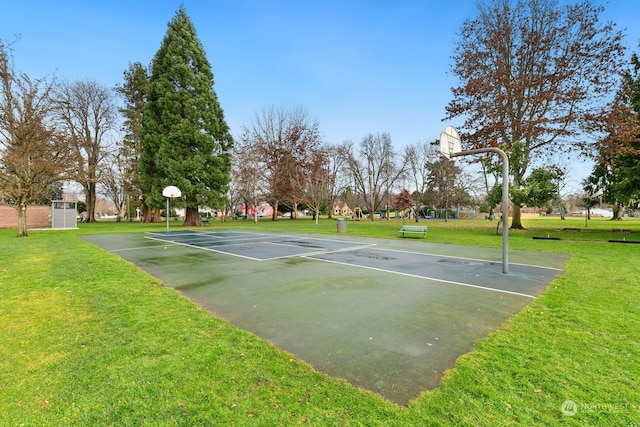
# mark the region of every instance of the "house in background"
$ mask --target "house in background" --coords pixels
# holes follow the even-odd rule
[[[332,210],[332,216],[339,216],[350,217],[353,213],[352,209],[345,203],[339,200],[338,200],[333,203]]]
[[[256,216],[261,217],[271,217],[273,214],[273,208],[268,202],[263,201],[258,203],[257,207],[254,210],[254,207],[250,205],[245,206],[244,202],[237,207],[237,208],[241,213],[242,216],[253,217],[255,212]]]

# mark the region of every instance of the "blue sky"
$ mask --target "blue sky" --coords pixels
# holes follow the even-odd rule
[[[16,68],[33,77],[55,74],[57,78],[70,80],[91,79],[110,87],[122,82],[123,73],[130,62],[150,63],[165,34],[168,23],[182,3],[193,21],[214,72],[216,91],[233,135],[239,135],[241,125],[250,123],[257,112],[266,107],[304,107],[318,122],[328,142],[339,143],[348,139],[356,142],[369,133],[388,132],[398,149],[409,143],[436,139],[447,124],[457,124],[442,121],[456,81],[449,73],[450,60],[461,22],[474,14],[476,0],[435,1],[431,0],[295,0],[211,0],[153,1],[119,0],[101,1],[1,0],[0,38],[7,43],[20,34],[15,50]],[[603,19],[615,21],[627,34],[626,44],[636,51],[640,38],[640,1],[609,1]]]

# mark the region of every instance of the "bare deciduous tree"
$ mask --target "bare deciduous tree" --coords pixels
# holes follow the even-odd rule
[[[317,224],[319,220],[320,211],[323,205],[329,202],[330,196],[329,196],[334,178],[331,174],[329,167],[330,163],[328,159],[329,152],[327,147],[319,147],[312,151],[310,161],[306,168],[305,173],[301,174],[298,184],[301,187],[306,205],[313,210],[315,223]]]
[[[524,144],[527,158],[519,169],[513,172],[513,185],[517,190],[523,182],[530,161],[563,150],[587,148],[583,133],[604,116],[614,87],[618,81],[623,58],[622,34],[610,23],[603,24],[598,20],[603,8],[588,0],[572,4],[546,0],[497,0],[489,3],[477,3],[477,16],[463,23],[453,59],[452,72],[461,80],[461,85],[453,89],[453,100],[447,105],[447,119],[462,117],[465,121],[462,127],[463,143],[473,148],[502,145],[508,151],[518,140]],[[514,206],[512,228],[522,228],[519,206]]]
[[[267,183],[264,175],[265,171],[265,167],[263,159],[257,146],[250,144],[245,141],[240,141],[234,148],[233,154],[232,171],[232,178],[233,188],[244,202],[245,207],[252,205],[254,210],[254,223],[257,223],[257,207],[261,197],[265,196],[267,189]]]
[[[397,155],[393,148],[391,138],[388,133],[376,134],[378,135],[369,134],[362,139],[357,150],[353,149],[353,142],[347,141],[342,146],[341,152],[344,157],[345,166],[349,171],[356,192],[362,196],[364,204],[370,215],[370,219],[373,220],[375,211],[380,207],[384,194],[388,192],[405,172],[405,163],[398,161]]]
[[[326,147],[327,155],[327,169],[329,174],[330,180],[328,184],[328,200],[329,212],[328,217],[332,219],[333,213],[333,206],[336,201],[338,194],[344,191],[348,183],[348,178],[349,174],[345,172],[343,157],[340,154],[340,147],[335,145],[330,145]]]
[[[87,222],[95,222],[95,209],[99,176],[99,170],[108,151],[109,142],[108,137],[109,133],[115,130],[117,110],[112,92],[107,88],[102,87],[95,81],[86,80],[71,83],[66,81],[60,84],[57,90],[55,102],[56,114],[73,148],[75,167],[73,179],[83,186],[87,208]]]
[[[0,39],[0,198],[16,207],[18,218],[18,237],[28,237],[26,217],[29,204],[43,199],[51,189],[52,185],[63,180],[63,173],[68,162],[69,151],[65,141],[59,134],[51,121],[51,102],[50,98],[53,88],[52,81],[45,79],[31,79],[25,74],[20,74],[15,71],[12,63],[11,50]]]
[[[109,153],[105,158],[104,166],[101,169],[100,177],[101,191],[103,195],[112,201],[117,211],[117,216],[129,216],[127,209],[127,204],[129,195],[130,181],[128,181],[128,175],[127,160],[123,152],[121,151],[114,153]]]
[[[281,202],[290,202],[292,206],[292,218],[297,210],[297,205],[304,196],[297,191],[296,182],[300,180],[306,165],[310,164],[312,149],[321,145],[322,141],[317,121],[311,120],[307,112],[300,107],[290,110],[280,109],[276,110],[272,107],[256,115],[252,123],[242,127],[241,144],[253,144],[258,147],[265,166],[264,170],[269,186],[268,200],[274,210],[272,220],[276,220],[278,208]]]
[[[437,157],[439,157],[439,152],[434,144],[424,142],[406,146],[404,154],[407,165],[407,179],[413,185],[414,191],[414,204],[418,211],[423,201],[424,195],[427,190],[428,180],[428,173],[427,164]],[[415,215],[415,222],[419,222],[419,215]]]

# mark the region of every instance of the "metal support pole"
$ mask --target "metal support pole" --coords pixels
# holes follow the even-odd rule
[[[169,230],[169,197],[167,197],[166,200],[166,213],[165,211],[166,219],[166,231],[168,234]]]
[[[502,192],[502,219],[503,223],[502,236],[502,248],[503,270],[503,274],[508,274],[509,270],[508,259],[508,204],[509,200],[508,193],[509,160],[505,152],[498,148],[492,147],[465,151],[450,154],[453,157],[490,152],[499,154],[502,160],[502,173],[503,177]]]

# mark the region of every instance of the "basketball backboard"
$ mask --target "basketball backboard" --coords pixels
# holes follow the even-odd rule
[[[168,186],[163,189],[162,195],[165,197],[172,198],[181,197],[181,193],[180,189],[174,186]]]
[[[461,140],[459,135],[456,129],[452,126],[446,126],[446,127],[441,134],[440,139],[440,151],[442,155],[448,159],[451,159],[453,154],[456,154],[462,151],[461,144]]]

